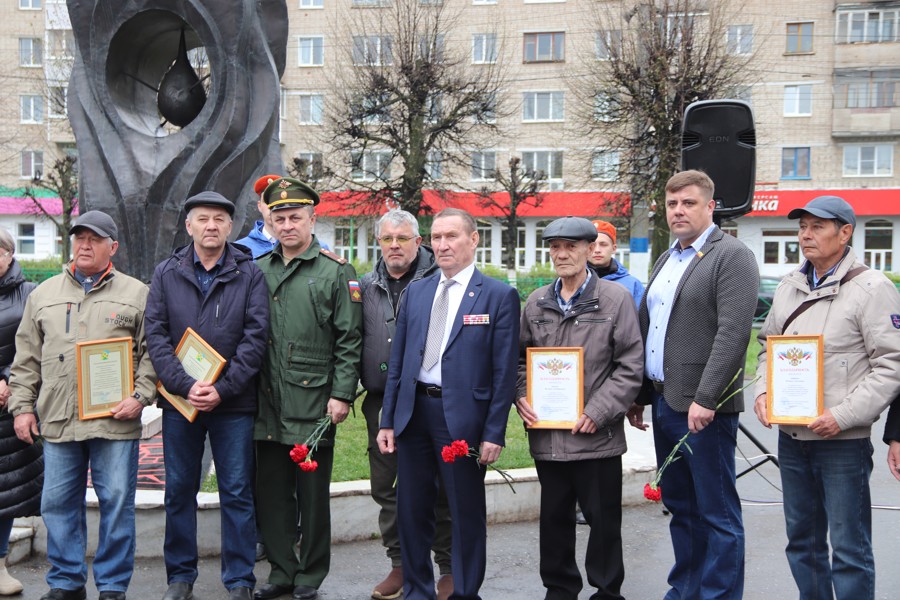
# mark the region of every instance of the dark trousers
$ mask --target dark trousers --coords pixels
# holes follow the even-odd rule
[[[442,478],[446,489],[452,521],[452,569],[454,584],[453,600],[475,600],[484,578],[486,561],[486,507],[484,485],[485,470],[472,458],[457,459],[454,463],[445,463],[441,457],[441,449],[453,441],[447,427],[442,399],[418,395],[411,420],[397,440],[398,468],[397,498],[405,600],[435,600],[433,566],[430,553],[435,531],[435,504],[438,492],[438,477]]]
[[[668,578],[671,587],[664,600],[739,600],[743,596],[745,538],[739,497],[736,488],[735,456],[738,415],[718,413],[706,428],[687,438],[691,450],[682,449],[679,460],[674,461],[666,468],[660,483],[663,502],[671,514],[670,529],[675,561]],[[661,395],[653,394],[653,432],[658,466],[662,464],[680,438],[688,432],[687,414],[672,410]]]
[[[585,559],[585,569],[589,584],[598,590],[590,598],[594,600],[621,600],[620,588],[624,579],[624,568],[621,533],[622,463],[621,456],[600,459],[571,461],[534,461],[541,486],[540,533],[540,574],[547,591],[546,600],[576,600],[583,585],[575,557],[576,540],[575,504],[577,499],[590,528]]]
[[[379,517],[379,527],[386,553],[393,567],[401,567],[402,563],[397,522],[397,493],[395,485],[397,478],[397,454],[383,454],[379,451],[376,439],[380,426],[380,414],[383,403],[383,395],[369,392],[362,404],[362,411],[366,419],[368,438],[368,454],[370,469],[370,482],[372,499],[380,506]],[[432,550],[441,575],[451,574],[451,542],[452,538],[450,513],[445,490],[441,484],[435,509],[436,531]]]
[[[292,446],[273,442],[257,441],[257,489],[258,517],[271,569],[267,583],[282,585],[319,587],[329,572],[331,531],[330,508],[330,483],[333,464],[333,447],[319,446],[312,458],[319,463],[315,472],[302,472],[289,456]],[[300,523],[300,537],[299,548],[295,549],[298,518]]]

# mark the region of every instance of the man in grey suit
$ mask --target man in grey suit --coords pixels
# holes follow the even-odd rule
[[[659,466],[686,432],[691,451],[681,450],[680,459],[669,464],[660,483],[663,502],[672,515],[670,530],[676,563],[667,578],[670,588],[664,599],[740,599],[743,592],[744,566],[744,535],[740,504],[735,484],[735,455],[738,415],[745,407],[740,393],[717,409],[720,399],[742,386],[741,380],[728,384],[744,363],[756,302],[759,278],[757,263],[749,248],[713,224],[713,181],[701,171],[684,171],[670,178],[666,187],[666,218],[676,241],[654,266],[638,315],[645,344],[645,382],[637,404],[628,414],[631,424],[643,429],[643,405],[652,404],[654,439]]]

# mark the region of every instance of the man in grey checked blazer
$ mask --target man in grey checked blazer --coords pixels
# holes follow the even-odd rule
[[[645,345],[645,382],[637,404],[629,414],[630,423],[643,429],[643,405],[652,404],[654,439],[659,466],[686,432],[692,433],[688,440],[691,448],[665,470],[660,485],[664,504],[673,516],[670,525],[675,564],[669,574],[667,600],[742,598],[744,573],[744,535],[739,498],[735,486],[735,452],[739,413],[744,410],[743,395],[737,394],[716,410],[720,399],[742,386],[741,377],[729,387],[731,380],[744,363],[756,302],[759,277],[757,264],[751,250],[713,224],[713,182],[704,172],[686,171],[674,175],[666,185],[666,218],[677,241],[655,264],[638,314]]]

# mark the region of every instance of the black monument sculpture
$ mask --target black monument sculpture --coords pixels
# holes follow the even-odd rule
[[[285,66],[288,25],[285,0],[67,0],[77,51],[68,93],[68,112],[79,152],[81,210],[99,209],[110,213],[118,223],[122,242],[115,262],[123,271],[149,282],[154,266],[186,239],[182,204],[187,197],[204,190],[214,190],[233,200],[237,207],[232,237],[242,230],[248,211],[255,211],[252,181],[266,172],[283,172],[278,140],[279,82]]]

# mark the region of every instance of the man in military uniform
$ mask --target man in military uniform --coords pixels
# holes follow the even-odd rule
[[[263,600],[290,593],[295,600],[314,599],[330,565],[330,531],[329,487],[333,463],[334,426],[345,419],[356,393],[361,355],[361,296],[355,271],[347,261],[321,247],[313,232],[318,194],[306,184],[295,179],[283,178],[273,181],[264,192],[264,200],[271,211],[274,230],[279,242],[270,254],[258,258],[257,265],[263,271],[270,295],[270,331],[268,352],[261,371],[259,409],[254,434],[257,445],[257,497],[260,524],[271,570],[267,583],[256,590],[255,598]],[[333,424],[312,456],[319,466],[313,471],[301,471],[288,455],[294,444],[303,444],[326,414]],[[298,512],[300,516],[300,543],[297,552],[294,547]]]

